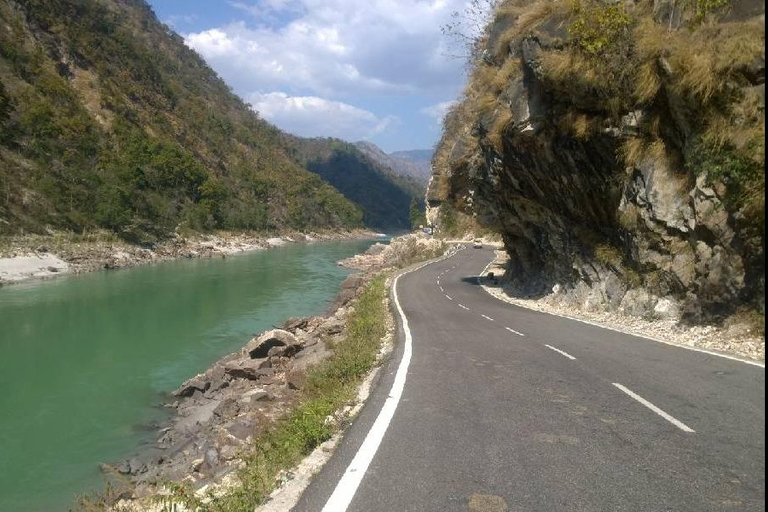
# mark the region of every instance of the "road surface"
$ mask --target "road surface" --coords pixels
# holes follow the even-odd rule
[[[297,512],[502,511],[763,511],[765,502],[765,401],[764,368],[710,354],[680,348],[507,304],[486,294],[475,279],[493,257],[493,250],[468,248],[399,278],[396,287],[398,302],[407,321],[408,335],[401,322],[399,346],[375,383],[371,397],[324,469],[318,474],[293,510]]]

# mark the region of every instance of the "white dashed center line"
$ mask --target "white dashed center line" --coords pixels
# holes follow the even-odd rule
[[[484,315],[480,315],[484,318],[490,321],[494,321],[494,319],[488,316],[483,314]]]
[[[576,358],[565,352],[550,345],[545,344],[544,346],[558,353],[571,360],[576,360]]]
[[[618,383],[613,383],[613,385],[625,393],[651,410],[666,420],[685,432],[691,433],[695,433],[695,431],[683,423],[633,392],[622,385]]]
[[[506,330],[520,336],[524,336],[526,335],[509,327],[505,327]]]
[[[449,300],[453,301],[453,298],[450,296],[446,294],[445,297]]]
[[[458,306],[466,310],[469,310],[469,308],[462,304],[458,304]]]

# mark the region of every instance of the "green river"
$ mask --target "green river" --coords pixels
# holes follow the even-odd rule
[[[347,241],[298,245],[210,260],[183,260],[125,270],[87,274],[0,287],[0,511],[66,511],[78,493],[100,488],[102,479],[97,466],[101,462],[116,462],[129,456],[146,443],[153,443],[156,433],[148,426],[166,417],[161,403],[165,394],[224,355],[241,347],[255,333],[282,323],[289,317],[324,313],[348,272],[336,264],[337,260],[365,250],[372,241]]]

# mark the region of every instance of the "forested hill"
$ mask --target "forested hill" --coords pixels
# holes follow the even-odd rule
[[[62,229],[80,230],[103,227],[136,241],[152,240],[181,226],[196,230],[223,229],[273,230],[353,227],[361,225],[363,212],[337,190],[290,158],[283,134],[252,112],[180,37],[159,22],[143,0],[0,0],[0,233]]]
[[[314,138],[310,139],[288,136],[287,141],[294,149],[294,157],[311,171],[317,173],[354,202],[363,212],[365,225],[383,229],[410,229],[412,225],[418,223],[416,217],[423,209],[423,199],[425,192],[425,182],[410,176],[401,175],[362,152],[356,145],[336,139],[326,138]]]

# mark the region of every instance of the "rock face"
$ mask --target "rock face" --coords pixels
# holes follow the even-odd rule
[[[502,233],[510,261],[506,277],[525,295],[544,295],[556,288],[563,299],[589,308],[620,309],[629,313],[701,320],[727,316],[743,305],[764,312],[764,203],[763,184],[764,138],[764,4],[753,9],[705,13],[711,26],[704,27],[693,13],[675,12],[654,1],[656,18],[625,3],[586,2],[577,12],[559,2],[540,2],[526,6],[506,0],[487,32],[487,40],[467,89],[465,100],[446,121],[447,129],[439,145],[428,197],[431,207],[447,201]],[[706,95],[697,87],[690,62],[693,54],[713,65]],[[742,45],[726,58],[722,49]],[[744,32],[758,42],[747,46]],[[723,132],[740,133],[741,141]],[[719,133],[714,126],[729,127]],[[735,20],[739,11],[749,13]]]

